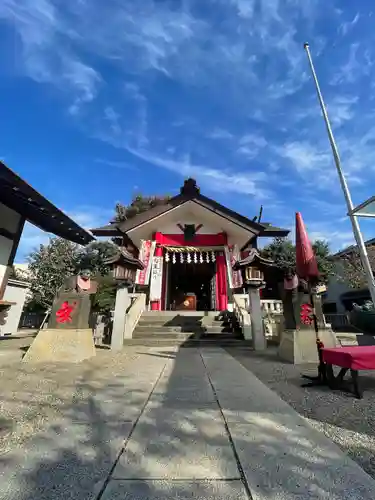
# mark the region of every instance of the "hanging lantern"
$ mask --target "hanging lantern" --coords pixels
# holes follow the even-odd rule
[[[175,264],[176,262],[176,254],[174,251],[172,254],[172,263]]]
[[[191,263],[192,261],[190,252],[188,252],[187,255],[187,263]]]
[[[210,261],[210,256],[209,252],[206,252],[206,262],[209,263]]]
[[[194,263],[197,263],[198,261],[198,259],[197,252],[194,252]]]
[[[203,263],[203,254],[204,253],[200,252],[199,261],[201,263]]]
[[[215,262],[216,258],[215,257],[215,253],[213,250],[211,253],[211,258],[212,262]]]
[[[170,261],[170,258],[168,250],[165,255],[165,261],[168,262]]]
[[[182,251],[180,254],[180,263],[183,263],[184,261],[184,256]]]

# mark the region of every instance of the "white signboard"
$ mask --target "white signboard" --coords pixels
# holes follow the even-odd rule
[[[228,280],[228,284],[230,289],[234,288],[233,287],[232,273],[231,264],[231,257],[228,246],[226,246],[224,247],[224,251],[225,257],[227,270]]]
[[[156,301],[161,300],[162,290],[162,286],[163,264],[163,256],[157,257],[159,256],[154,256],[152,260],[151,278],[150,285],[150,301]]]

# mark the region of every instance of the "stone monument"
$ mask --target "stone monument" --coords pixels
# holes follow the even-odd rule
[[[90,296],[97,292],[97,282],[91,279],[91,274],[89,270],[83,270],[76,276],[71,276],[67,278],[57,294],[52,306],[47,329],[40,330],[22,361],[34,362],[47,361],[65,361],[78,362],[96,355],[92,329],[90,325],[91,301]]]
[[[334,332],[326,325],[322,309],[321,297],[316,292],[314,287],[310,296],[307,283],[290,270],[287,270],[281,288],[281,294],[283,303],[284,331],[282,331],[278,354],[281,358],[294,364],[311,363],[318,363],[317,336],[314,322],[317,322],[318,335],[320,339],[326,347],[335,347],[337,343]]]

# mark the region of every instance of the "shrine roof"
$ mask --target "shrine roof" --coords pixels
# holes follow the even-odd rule
[[[109,265],[110,264],[116,264],[116,263],[128,265],[134,265],[136,268],[141,270],[144,269],[144,264],[138,259],[133,256],[129,251],[124,248],[119,248],[119,249],[116,254],[110,257],[105,260],[105,264]]]
[[[335,259],[346,256],[358,250],[357,244],[353,244],[339,251],[331,256],[332,259]],[[371,247],[375,245],[375,238],[371,238],[371,239],[365,241],[365,246],[367,247]]]
[[[274,261],[269,259],[267,259],[261,256],[258,250],[254,248],[252,248],[249,252],[248,256],[241,260],[236,262],[233,267],[234,270],[239,270],[239,269],[247,267],[254,263],[260,264],[261,266],[268,267],[273,267],[274,265]]]
[[[45,231],[73,242],[84,245],[95,239],[91,233],[84,229],[71,219],[33,188],[25,181],[0,161],[0,202],[6,206],[19,214],[31,223]]]
[[[226,219],[230,222],[250,231],[255,234],[261,236],[280,237],[289,235],[290,230],[275,227],[268,223],[259,223],[240,214],[201,194],[199,189],[193,179],[188,179],[184,184],[178,195],[170,199],[169,202],[163,205],[158,205],[150,209],[124,221],[111,223],[105,226],[91,230],[94,235],[101,236],[113,236],[130,231],[178,207],[183,205],[188,202],[193,202],[213,213]]]

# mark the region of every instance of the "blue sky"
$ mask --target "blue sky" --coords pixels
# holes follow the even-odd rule
[[[264,220],[292,229],[295,211],[301,211],[312,238],[326,238],[335,250],[351,242],[351,231],[302,43],[309,41],[355,205],[375,193],[375,39],[373,7],[369,0],[350,2],[318,0],[180,0],[1,0],[0,5],[0,90],[2,117],[0,125],[0,156],[9,166],[85,227],[92,227],[109,221],[116,201],[128,203],[134,193],[157,194],[175,194],[186,176],[196,177],[203,193],[252,218],[258,213],[260,205],[264,204]],[[17,260],[22,261],[26,253],[46,237],[33,227],[26,227]],[[366,238],[374,236],[374,222],[366,221],[361,225]]]

